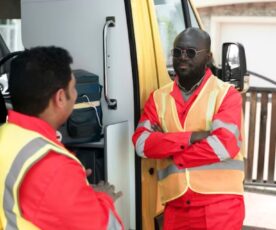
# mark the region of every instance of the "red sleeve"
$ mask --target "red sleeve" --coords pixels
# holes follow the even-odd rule
[[[87,184],[84,170],[78,163],[71,159],[51,152],[47,158],[42,160],[36,164],[34,169],[31,169],[32,175],[28,174],[21,187],[20,202],[25,217],[30,220],[42,229],[97,229],[106,229],[110,219],[110,215],[114,215],[121,224],[121,221],[116,212],[111,197],[103,193],[95,192],[91,186]],[[36,181],[40,175],[40,182]],[[37,196],[35,199],[31,196]]]
[[[166,158],[180,152],[186,147],[188,146],[191,134],[191,132],[170,132],[166,133],[158,132],[154,132],[151,127],[154,124],[158,124],[160,127],[160,123],[158,118],[154,101],[153,96],[153,92],[149,98],[144,107],[144,111],[140,119],[139,123],[135,132],[132,139],[135,146],[136,151],[139,156],[149,158]]]
[[[174,156],[174,162],[180,167],[192,167],[214,163],[227,160],[236,156],[240,149],[241,141],[241,129],[242,107],[242,99],[240,93],[234,89],[232,86],[227,93],[218,111],[214,116],[212,122],[211,131],[211,135],[205,139],[204,139],[189,146],[183,151]]]

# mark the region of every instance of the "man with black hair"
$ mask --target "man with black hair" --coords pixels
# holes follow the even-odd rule
[[[241,230],[244,217],[243,185],[244,173],[243,153],[241,136],[242,100],[238,91],[230,84],[223,82],[213,75],[207,65],[212,57],[210,50],[211,41],[208,33],[197,28],[188,28],[179,34],[175,39],[172,51],[174,69],[177,75],[174,81],[153,92],[146,103],[137,128],[133,136],[133,140],[137,154],[141,157],[157,159],[158,196],[165,207],[164,216],[164,230],[206,229],[211,230]]]
[[[122,223],[114,207],[113,201],[120,195],[114,192],[114,186],[106,186],[105,190],[108,194],[101,192],[97,192],[87,183],[85,171],[78,159],[63,146],[56,138],[56,130],[67,120],[73,109],[77,94],[75,86],[76,82],[70,66],[73,60],[66,50],[56,47],[37,47],[25,51],[12,60],[9,81],[9,87],[13,109],[8,111],[8,121],[0,127],[0,222],[4,229],[70,229],[122,229]]]

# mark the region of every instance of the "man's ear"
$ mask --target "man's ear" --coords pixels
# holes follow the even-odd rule
[[[209,52],[207,55],[207,63],[209,63],[213,62],[213,57],[212,52]]]
[[[53,96],[52,98],[53,100],[54,105],[58,107],[59,108],[63,107],[66,101],[66,97],[64,89],[59,89]]]

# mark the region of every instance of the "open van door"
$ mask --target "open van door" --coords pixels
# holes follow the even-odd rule
[[[177,34],[189,27],[201,27],[201,22],[197,14],[193,4],[189,1],[177,0],[170,1],[162,0],[148,0],[138,1],[131,1],[137,58],[140,99],[140,111],[142,112],[145,102],[152,91],[170,82],[171,78],[170,76],[173,72],[171,52],[170,51],[173,45],[173,41]],[[140,207],[142,215],[142,229],[152,229],[159,228],[162,223],[162,213],[164,208],[159,201],[157,189],[157,181],[156,160],[148,159],[142,159],[137,158],[136,174],[141,175],[141,182],[135,184],[141,187],[141,204],[136,205]]]

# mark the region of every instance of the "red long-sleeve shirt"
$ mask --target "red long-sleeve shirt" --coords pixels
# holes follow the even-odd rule
[[[102,230],[106,229],[109,218],[110,210],[117,215],[111,197],[104,193],[100,192],[95,192],[91,186],[87,185],[85,172],[79,164],[73,160],[63,155],[51,151],[31,168],[26,175],[20,187],[19,196],[19,203],[23,216],[42,229],[50,230],[75,229],[83,230],[88,229]],[[9,111],[8,119],[9,123],[13,123],[23,128],[34,131],[42,135],[56,143],[62,145],[56,138],[56,132],[49,124],[40,119],[24,115],[13,111]],[[16,142],[16,133],[14,140]]]
[[[141,140],[139,144],[143,146],[144,157],[158,159],[172,157],[176,165],[187,168],[215,163],[220,161],[220,159],[208,143],[206,139],[202,139],[202,140],[193,144],[190,144],[190,140],[192,131],[182,132],[168,132],[166,133],[153,131],[149,126],[139,125],[138,126],[133,136],[133,142],[137,150],[137,141],[144,131],[149,132],[149,134],[141,144]],[[212,121],[217,120],[234,125],[240,130],[241,129],[242,101],[241,96],[234,87],[230,87],[217,113],[214,115]],[[176,81],[175,82],[171,96],[174,98],[180,123],[183,125],[190,107],[192,106],[201,90],[212,73],[208,69],[201,83],[192,94],[187,101],[185,101]],[[237,139],[235,135],[227,129],[222,128],[211,131],[210,135],[215,135],[220,141],[228,152],[230,157],[234,158],[239,151],[237,144]],[[156,124],[160,126],[160,124],[152,93],[144,106],[144,111],[140,119],[139,123],[150,122],[150,126]],[[182,197],[197,197],[196,200],[202,204],[202,200],[207,203],[215,202],[219,195],[208,195],[208,200],[204,201],[206,195],[200,194],[195,195],[195,192],[190,191]],[[231,195],[223,195],[222,199],[234,197]]]

